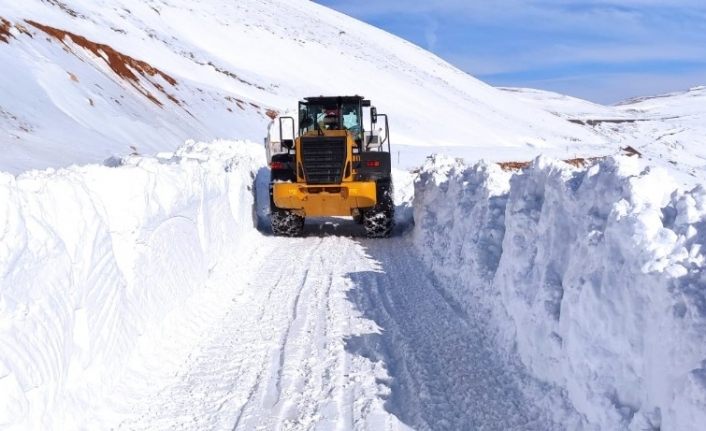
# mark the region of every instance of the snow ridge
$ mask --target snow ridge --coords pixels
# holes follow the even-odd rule
[[[231,256],[254,228],[252,222],[252,173],[265,161],[261,149],[250,143],[221,141],[210,144],[188,142],[175,153],[158,158],[136,156],[125,158],[117,168],[95,165],[57,170],[31,171],[18,177],[0,174],[0,358],[0,425],[20,429],[75,429],[86,422],[81,413],[110,394],[139,338],[193,293],[203,288],[210,271],[225,256]]]
[[[584,170],[539,157],[528,170],[512,175],[493,165],[479,164],[468,167],[455,160],[434,157],[425,166],[416,185],[414,209],[415,222],[414,243],[436,275],[456,286],[448,293],[470,313],[480,313],[488,317],[497,332],[499,343],[509,353],[516,351],[525,366],[536,377],[564,388],[575,408],[585,417],[587,427],[602,429],[695,429],[706,421],[706,339],[706,298],[703,291],[704,252],[701,248],[706,238],[706,193],[701,186],[686,192],[677,191],[674,181],[662,170],[640,170],[637,160],[622,157],[608,159]]]

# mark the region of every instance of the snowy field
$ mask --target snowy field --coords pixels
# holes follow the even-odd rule
[[[401,430],[703,430],[706,423],[706,301],[703,246],[706,242],[706,91],[705,87],[606,106],[540,90],[490,87],[410,43],[306,0],[185,1],[0,0],[0,321],[0,430],[124,429],[129,430],[376,429]],[[310,94],[363,94],[391,118],[397,228],[389,240],[366,240],[358,225],[340,217],[308,221],[305,238],[274,238],[268,231],[267,169],[262,140],[272,116],[294,108],[297,100]],[[578,157],[597,158],[578,168],[559,161]],[[523,170],[503,170],[496,162],[528,162]]]

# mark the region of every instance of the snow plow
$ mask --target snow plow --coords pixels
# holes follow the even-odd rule
[[[369,101],[360,96],[347,96],[325,97],[308,97],[299,103],[297,116],[278,116],[272,122],[266,143],[270,168],[270,221],[273,234],[279,236],[302,236],[305,219],[311,217],[349,216],[364,227],[367,238],[380,238],[389,236],[393,228],[394,211],[388,116],[379,114]],[[364,129],[364,110],[369,119],[369,131]],[[377,127],[382,118],[384,127]]]

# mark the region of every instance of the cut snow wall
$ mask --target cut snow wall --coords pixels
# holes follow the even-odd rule
[[[265,162],[261,147],[241,142],[190,143],[179,149],[169,160],[141,157],[128,158],[121,167],[87,166],[27,173],[17,177],[0,173],[0,428],[35,429],[76,429],[82,418],[66,417],[69,413],[83,410],[67,406],[87,405],[109,393],[139,337],[177,305],[202,288],[210,269],[222,258],[240,246],[249,232],[253,231],[251,186],[255,170]]]
[[[531,374],[565,389],[575,408],[586,418],[587,425],[605,429],[697,430],[706,422],[706,281],[703,246],[706,242],[706,192],[700,188],[687,192],[674,192],[675,184],[663,171],[640,172],[634,160],[613,158],[581,171],[560,163],[538,158],[528,170],[512,175],[493,165],[480,164],[470,167],[449,159],[433,159],[425,166],[416,185],[413,241],[429,265],[453,290],[448,293],[470,313],[483,313],[497,332],[499,343],[510,353],[516,352]]]

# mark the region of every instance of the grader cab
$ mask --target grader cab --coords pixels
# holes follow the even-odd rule
[[[288,236],[299,236],[303,234],[305,217],[349,216],[362,224],[368,237],[377,238],[389,236],[393,227],[394,213],[388,117],[383,114],[379,114],[369,101],[360,96],[338,96],[334,97],[308,97],[299,103],[298,118],[292,116],[276,118],[276,124],[279,128],[279,143],[280,153],[271,155],[270,214],[272,230],[275,235]],[[383,127],[378,127],[378,121],[384,120]],[[364,124],[364,113],[370,122]]]

